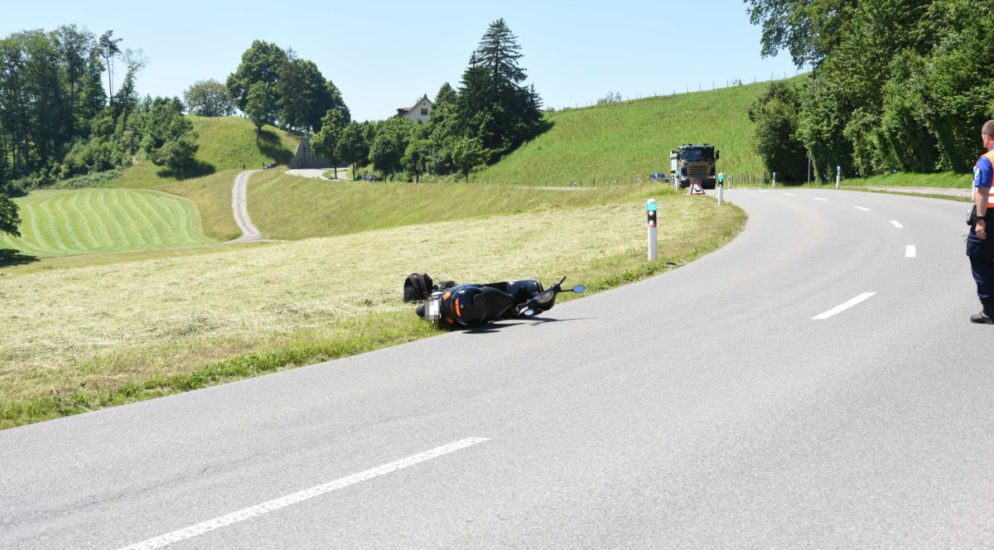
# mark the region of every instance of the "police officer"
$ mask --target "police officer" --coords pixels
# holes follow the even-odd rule
[[[970,317],[971,322],[985,324],[994,324],[994,238],[990,233],[994,219],[994,197],[991,193],[992,179],[994,179],[994,120],[990,120],[982,126],[982,138],[984,147],[988,152],[979,158],[974,167],[974,211],[971,217],[972,224],[967,240],[966,251],[971,263],[973,277],[976,282],[978,295],[983,307],[981,312]]]

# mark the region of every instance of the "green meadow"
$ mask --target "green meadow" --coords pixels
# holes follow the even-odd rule
[[[249,189],[249,211],[254,223],[268,238],[295,239],[346,234],[395,227],[533,212],[563,211],[565,216],[572,209],[619,202],[634,204],[644,203],[647,194],[668,195],[676,192],[660,184],[622,185],[595,189],[557,190],[529,187],[489,185],[477,183],[371,183],[316,180],[285,175],[281,169],[254,174]]]
[[[14,201],[19,205],[24,222],[21,227],[22,238],[0,234],[0,249],[16,249],[27,255],[43,257],[156,249],[197,245],[209,242],[202,229],[197,209],[190,201],[163,193],[143,190],[107,189],[37,191]]]
[[[753,150],[753,125],[747,114],[749,107],[769,84],[758,83],[711,91],[665,96],[548,113],[547,118],[553,125],[551,129],[498,162],[473,176],[473,180],[533,185],[598,185],[643,181],[653,172],[669,172],[669,150],[685,143],[712,143],[721,151],[718,169],[744,182],[748,177],[761,178],[764,168],[761,159]]]

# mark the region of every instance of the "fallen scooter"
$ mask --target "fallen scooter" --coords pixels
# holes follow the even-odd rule
[[[562,292],[584,293],[586,289],[582,284],[566,289],[562,287],[566,276],[546,290],[538,280],[524,280],[483,284],[457,284],[451,281],[444,281],[435,286],[426,274],[412,274],[405,283],[405,301],[416,301],[421,297],[426,301],[417,307],[417,315],[444,328],[465,328],[478,326],[499,320],[529,318],[549,310],[554,306],[557,295]]]

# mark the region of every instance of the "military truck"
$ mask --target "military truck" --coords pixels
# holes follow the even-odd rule
[[[696,145],[686,144],[670,151],[670,177],[672,185],[677,189],[689,187],[695,181],[704,188],[714,188],[716,183],[716,162],[719,158],[720,151],[716,151],[713,145],[707,144]]]

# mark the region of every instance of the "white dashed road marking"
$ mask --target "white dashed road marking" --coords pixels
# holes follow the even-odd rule
[[[867,212],[868,212],[872,210],[869,208],[864,207],[860,206],[854,206],[854,208],[859,210]]]
[[[792,197],[797,196],[793,193],[785,193],[787,192],[783,193],[785,196],[789,196]]]
[[[896,228],[900,229],[904,227],[901,223],[895,220],[890,220],[890,223]]]
[[[856,305],[872,297],[877,293],[874,292],[865,292],[846,302],[835,307],[812,318],[812,320],[824,320],[855,306]]]
[[[916,245],[906,245],[906,249],[905,258],[915,258],[917,254]]]
[[[828,202],[828,199],[819,197],[814,197],[813,200],[825,202]]]
[[[488,441],[486,438],[467,438],[437,448],[323,484],[306,489],[200,523],[128,546],[121,550],[148,550],[163,547],[201,535],[245,520],[253,518],[368,480],[384,475]]]

